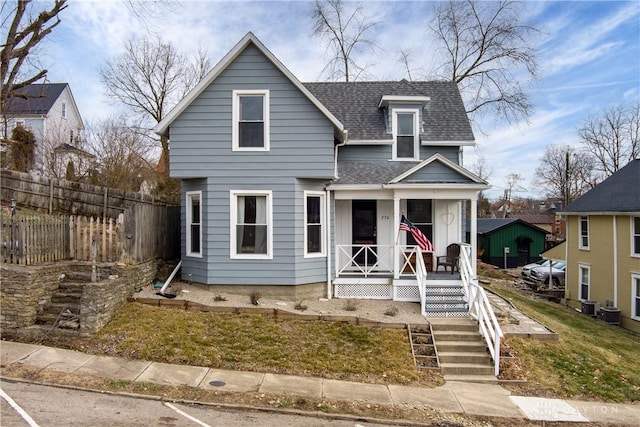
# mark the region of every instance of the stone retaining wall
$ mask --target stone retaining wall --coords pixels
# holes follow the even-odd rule
[[[80,335],[89,335],[95,333],[109,322],[117,309],[126,302],[133,294],[144,286],[151,284],[156,275],[158,268],[157,261],[149,261],[134,265],[117,265],[120,272],[118,277],[84,285],[80,308]]]
[[[57,290],[68,269],[67,263],[51,263],[42,265],[26,267],[8,264],[3,264],[0,273],[1,284],[0,289],[0,328],[17,328],[30,326],[34,324],[40,307],[49,302],[52,294]]]
[[[33,326],[42,307],[50,301],[53,294],[57,291],[67,272],[78,268],[79,262],[56,262],[44,265],[30,266],[2,265],[1,272],[0,301],[0,328],[13,329]],[[118,264],[118,277],[84,285],[80,306],[80,333],[84,335],[95,333],[109,322],[115,311],[131,297],[135,291],[152,283],[158,270],[158,261],[152,260],[137,264]]]

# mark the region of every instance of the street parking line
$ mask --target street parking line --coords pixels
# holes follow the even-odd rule
[[[163,402],[163,404],[176,412],[181,415],[194,422],[203,427],[213,427],[188,414],[171,404],[167,402]]]
[[[0,396],[28,423],[30,427],[40,427],[29,415],[26,411],[25,411],[9,396],[0,388]]]

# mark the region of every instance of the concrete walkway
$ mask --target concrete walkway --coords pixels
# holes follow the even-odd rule
[[[16,363],[55,370],[63,372],[140,382],[149,382],[167,385],[184,385],[206,389],[234,392],[252,392],[289,395],[332,400],[359,401],[388,405],[399,404],[436,408],[445,412],[494,417],[507,417],[541,421],[551,421],[592,422],[605,424],[640,425],[640,404],[612,404],[531,397],[513,396],[509,391],[498,385],[452,382],[433,389],[392,385],[368,384],[319,378],[221,370],[202,367],[185,366],[91,355],[73,351],[30,344],[0,341],[0,360],[4,365]]]

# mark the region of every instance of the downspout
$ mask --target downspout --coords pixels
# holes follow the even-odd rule
[[[344,136],[344,141],[341,143],[335,145],[334,150],[334,179],[338,179],[339,178],[338,173],[338,164],[337,166],[338,158],[338,148],[346,145],[348,140],[348,130],[345,129],[343,132]]]
[[[325,190],[327,203],[326,204],[326,213],[325,213],[327,220],[326,219],[327,229],[326,234],[327,266],[327,293],[326,295],[327,299],[332,299],[332,255],[331,224],[331,200],[330,196],[331,192],[330,190]]]
[[[330,196],[331,192],[330,190],[325,190],[327,194],[326,212],[327,224],[327,230],[326,234],[327,244],[327,298],[332,300],[332,253],[335,254],[338,252],[332,250],[333,246],[331,236],[331,200]],[[334,179],[338,179],[338,148],[345,145],[348,140],[348,130],[343,130],[344,142],[334,145]]]
[[[613,299],[613,306],[618,308],[618,245],[618,236],[617,215],[613,215],[613,266],[614,270],[613,275],[613,288],[614,292]]]

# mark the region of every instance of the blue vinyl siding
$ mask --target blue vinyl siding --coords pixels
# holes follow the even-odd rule
[[[184,257],[185,239],[185,210],[183,206],[183,258],[182,279],[189,278],[195,282],[216,285],[293,285],[326,281],[326,257],[304,258],[304,190],[322,191],[334,173],[334,129],[330,121],[255,47],[249,46],[221,74],[210,86],[201,93],[170,126],[171,159],[171,176],[182,179],[182,192],[202,190],[203,258]],[[273,259],[230,259],[230,194],[232,190],[272,191]],[[270,128],[270,152],[232,152],[232,92],[241,89],[269,90]]]

